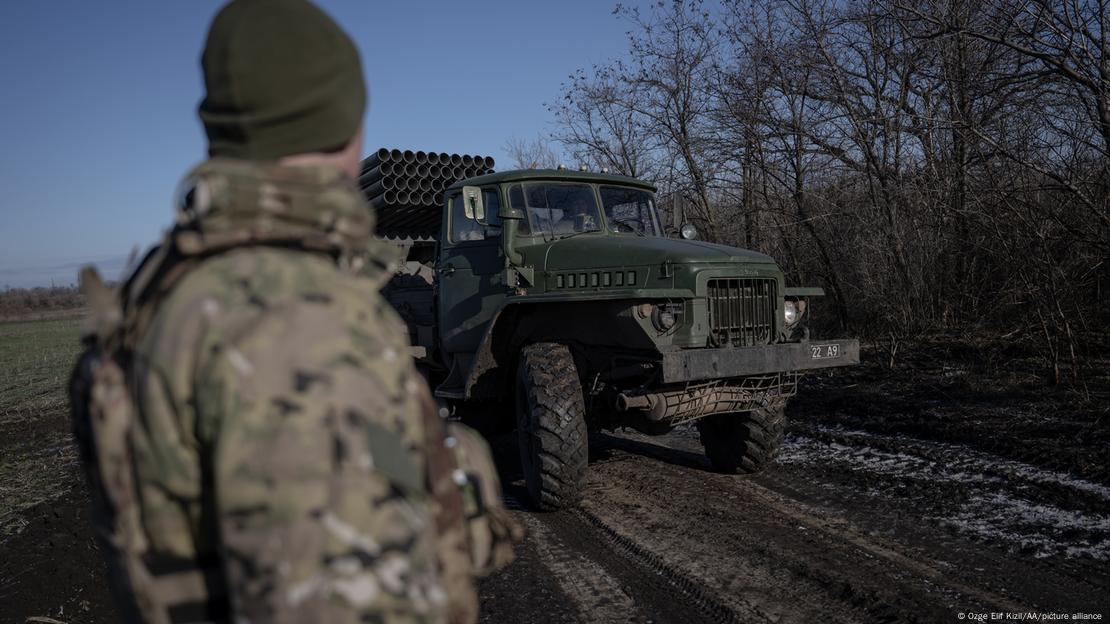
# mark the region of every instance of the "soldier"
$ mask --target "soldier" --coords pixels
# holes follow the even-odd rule
[[[474,621],[478,610],[473,576],[507,562],[519,532],[499,506],[496,476],[481,484],[474,476],[492,472],[487,447],[468,430],[445,431],[426,388],[407,357],[404,328],[376,292],[389,271],[371,241],[372,214],[352,183],[358,172],[366,94],[357,49],[327,15],[304,0],[234,0],[212,23],[202,61],[207,93],[199,112],[208,136],[210,159],[187,176],[176,225],[117,292],[109,291],[90,269],[81,276],[92,309],[83,353],[71,382],[74,429],[91,487],[97,533],[109,562],[110,581],[125,620],[153,622],[236,621],[253,622]]]

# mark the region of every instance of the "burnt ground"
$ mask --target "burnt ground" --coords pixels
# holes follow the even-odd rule
[[[1036,612],[1110,615],[1110,399],[1096,378],[1085,391],[1047,387],[1028,364],[1014,358],[985,361],[952,345],[929,345],[899,358],[891,370],[887,356],[869,349],[863,367],[810,377],[788,411],[791,425],[778,463],[760,476],[732,476],[710,473],[694,429],[685,426],[656,439],[629,433],[594,433],[587,491],[580,510],[552,513],[535,513],[526,508],[511,434],[493,440],[506,484],[506,499],[528,532],[514,563],[481,583],[482,622],[954,622],[973,614]],[[24,622],[28,616],[48,616],[64,622],[115,622],[103,583],[103,568],[90,536],[81,481],[70,462],[64,471],[71,484],[66,494],[25,509],[22,528],[0,541],[0,622]],[[50,412],[39,427],[45,449],[65,427],[63,412]],[[0,454],[26,431],[0,430]]]

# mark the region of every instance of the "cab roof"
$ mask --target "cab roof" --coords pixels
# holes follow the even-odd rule
[[[604,173],[563,169],[520,169],[493,173],[461,180],[448,187],[448,191],[466,186],[480,186],[516,182],[539,181],[571,181],[588,183],[611,184],[636,187],[653,192],[657,189],[647,182],[630,177]]]
[[[568,169],[524,169],[492,173],[457,181],[445,190],[445,194],[466,186],[490,186],[505,183],[540,181],[566,181],[627,186],[654,192],[656,188],[647,182],[624,176],[592,172],[573,171]],[[377,234],[392,239],[414,238],[419,239],[434,239],[439,233],[442,217],[442,205],[428,206],[386,206],[377,208]]]

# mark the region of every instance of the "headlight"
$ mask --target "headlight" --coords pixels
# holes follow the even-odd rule
[[[687,223],[682,225],[680,229],[680,235],[683,239],[688,240],[696,240],[698,233],[696,227],[691,224]]]
[[[654,307],[652,315],[652,323],[656,330],[664,333],[670,331],[677,323],[681,308],[681,304],[661,304]]]
[[[790,326],[795,324],[800,319],[801,313],[799,307],[795,301],[788,300],[784,302],[784,317],[785,325]]]

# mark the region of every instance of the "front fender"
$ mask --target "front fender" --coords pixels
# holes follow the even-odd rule
[[[670,289],[637,289],[620,292],[577,293],[573,296],[558,294],[521,295],[505,299],[494,312],[477,350],[467,364],[466,370],[459,371],[463,379],[462,394],[464,399],[495,398],[504,391],[503,379],[496,378],[505,355],[514,353],[528,340],[534,337],[563,342],[585,342],[611,340],[626,348],[655,351],[658,345],[641,330],[640,324],[617,313],[617,308],[625,309],[624,305],[612,305],[627,302],[629,308],[634,302],[648,300],[670,300],[694,297],[691,291]],[[602,318],[584,317],[583,310],[577,304],[605,306]],[[576,327],[573,334],[563,336],[552,332],[552,325],[567,327],[568,322]],[[482,381],[489,375],[496,376],[487,384]],[[542,310],[543,314],[527,314],[531,310]],[[546,323],[537,319],[547,319]]]

